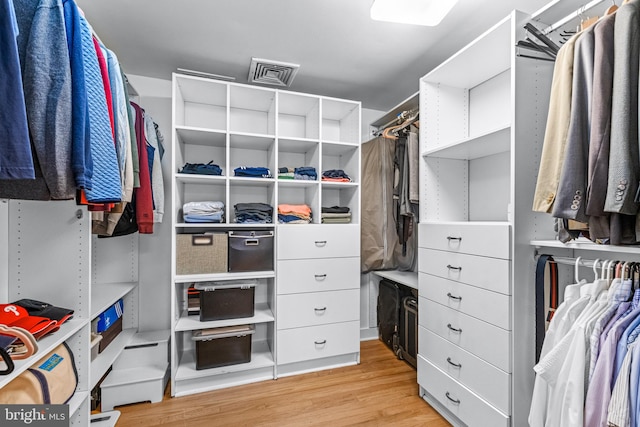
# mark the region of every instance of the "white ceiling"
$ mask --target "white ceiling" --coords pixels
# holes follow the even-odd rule
[[[461,0],[438,27],[424,27],[372,21],[368,16],[372,0],[160,0],[76,0],[102,41],[117,54],[126,73],[168,79],[177,67],[236,77],[237,82],[246,83],[251,59],[255,57],[300,64],[300,69],[289,90],[360,100],[366,108],[388,110],[417,91],[420,77],[515,9],[533,13],[550,0]]]

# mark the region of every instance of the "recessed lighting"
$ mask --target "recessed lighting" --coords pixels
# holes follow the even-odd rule
[[[425,26],[434,26],[439,24],[447,13],[451,10],[458,0],[375,0],[370,10],[371,19],[375,20]]]

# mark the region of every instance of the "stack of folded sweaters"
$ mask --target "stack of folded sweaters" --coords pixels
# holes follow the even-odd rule
[[[238,177],[243,177],[264,178],[272,178],[270,170],[266,167],[259,167],[241,166],[234,169],[234,175]]]
[[[333,169],[331,170],[327,170],[322,173],[322,181],[343,182],[351,182],[351,178],[341,169]]]
[[[224,203],[221,201],[200,201],[198,202],[188,202],[183,205],[183,218],[185,223],[204,223],[209,222],[220,223],[224,222]]]
[[[286,167],[282,167],[278,168],[278,179],[284,179],[307,180],[317,180],[318,176],[315,168],[310,166],[304,166],[295,168]]]
[[[236,223],[250,223],[254,224],[259,223],[263,223],[267,224],[273,222],[273,207],[264,203],[254,202],[256,203],[239,203],[234,206]]]
[[[278,219],[280,223],[293,224],[306,224],[311,222],[312,216],[312,212],[310,207],[305,204],[299,205],[283,204],[279,204],[278,207]]]
[[[340,224],[351,223],[351,215],[349,207],[334,206],[332,207],[321,207],[321,222],[327,224]]]

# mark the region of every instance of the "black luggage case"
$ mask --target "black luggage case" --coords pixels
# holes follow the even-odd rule
[[[410,290],[405,286],[400,285],[395,282],[385,279],[379,281],[379,292],[377,304],[377,320],[379,335],[379,339],[385,343],[396,355],[399,348],[399,337],[401,306],[403,297],[410,295]]]
[[[413,296],[407,296],[402,299],[399,338],[399,348],[397,352],[398,357],[405,360],[416,369],[417,367],[417,361],[416,363],[418,341],[417,337],[418,313],[418,304],[417,299]]]

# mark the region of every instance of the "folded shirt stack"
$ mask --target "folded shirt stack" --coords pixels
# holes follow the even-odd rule
[[[273,223],[273,207],[264,203],[254,202],[256,203],[239,203],[234,206],[236,223]]]
[[[294,178],[294,168],[285,167],[282,167],[278,168],[278,179],[286,179],[293,180]]]
[[[310,207],[305,204],[299,205],[283,204],[279,204],[278,207],[278,219],[280,223],[293,224],[306,224],[311,222],[312,216],[312,212]]]
[[[243,177],[264,178],[272,178],[271,172],[268,168],[264,167],[258,167],[242,166],[234,169],[234,175],[238,177]]]
[[[351,178],[341,169],[333,169],[331,170],[327,170],[322,173],[322,181],[343,182],[351,182]]]
[[[301,180],[317,180],[318,176],[315,168],[310,166],[304,166],[302,167],[298,167],[294,169],[294,179]]]
[[[222,170],[219,165],[213,163],[213,161],[211,161],[206,164],[198,163],[186,163],[180,171],[180,173],[189,174],[214,175],[222,175]]]
[[[185,223],[206,223],[211,222],[216,223],[220,223],[224,222],[224,203],[221,201],[201,201],[197,202],[188,202],[183,205],[183,219]]]
[[[332,206],[334,207],[321,207],[321,222],[328,224],[340,224],[351,223],[351,217],[350,208],[348,207]]]

